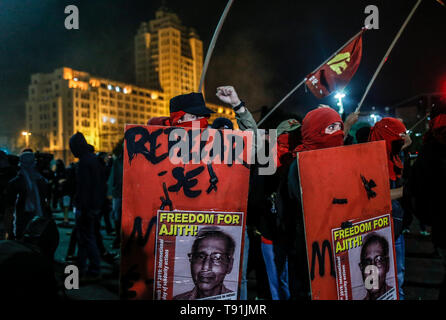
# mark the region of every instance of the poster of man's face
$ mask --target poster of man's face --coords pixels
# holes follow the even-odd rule
[[[177,300],[191,300],[200,299],[224,295],[237,292],[240,248],[239,244],[241,240],[241,228],[236,228],[214,227],[204,227],[199,230],[198,234],[195,238],[183,239],[177,239],[175,271],[173,297]],[[236,293],[230,296],[236,297]],[[188,267],[186,262],[189,262]]]
[[[350,250],[349,255],[350,266],[352,286],[352,298],[355,300],[377,300],[396,287],[395,276],[393,268],[390,268],[394,261],[393,254],[393,250],[389,241],[389,235],[391,238],[390,228],[386,228],[363,236],[362,242],[363,246]],[[371,277],[374,272],[375,277]]]

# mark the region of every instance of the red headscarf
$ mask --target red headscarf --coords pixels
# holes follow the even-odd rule
[[[398,140],[403,140],[400,135],[402,133],[406,133],[406,128],[404,124],[399,120],[394,118],[383,118],[381,121],[377,122],[371,130],[369,138],[369,141],[375,141],[386,140],[386,148],[388,159],[388,163],[389,175],[390,179],[394,181],[401,176],[400,172],[402,171],[403,165],[398,155],[392,155],[392,142]],[[398,174],[394,169],[400,169]]]
[[[178,121],[187,113],[183,111],[177,111],[175,112],[171,112],[170,116],[169,125],[174,126],[187,128],[192,127],[193,122],[199,122],[199,127],[202,128],[207,128],[208,126],[208,122],[207,117],[202,118],[198,120],[185,122],[178,123]]]
[[[301,129],[302,135],[302,144],[296,148],[295,152],[298,152],[314,150],[326,148],[342,146],[344,139],[344,133],[342,129],[332,134],[326,134],[325,129],[330,125],[336,122],[340,122],[343,129],[343,123],[339,114],[333,109],[329,107],[320,107],[308,113],[303,120]]]
[[[168,126],[169,124],[169,117],[154,117],[150,119],[149,119],[147,123],[147,125],[155,125]]]

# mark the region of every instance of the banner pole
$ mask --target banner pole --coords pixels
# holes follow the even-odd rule
[[[198,92],[202,92],[205,77],[208,67],[217,39],[230,8],[233,2],[233,0],[229,0],[225,8],[216,28],[212,39],[207,52],[201,76],[199,85]]]
[[[408,24],[422,0],[418,0],[409,15],[406,19],[396,36],[388,49],[381,62],[372,78],[367,87],[365,92],[358,105],[358,106],[355,111],[357,113],[359,112],[364,101],[366,97],[374,82],[382,68],[387,59],[395,45],[398,40]]]
[[[300,87],[304,84],[307,79],[308,78],[305,78],[295,87],[281,100],[271,109],[265,117],[258,122],[258,126],[260,126],[277,108],[290,96]],[[328,62],[341,51],[354,39],[361,34],[364,30],[368,28],[368,26],[367,26],[363,28],[334,53],[326,60],[319,66],[310,73],[314,73],[316,71]]]

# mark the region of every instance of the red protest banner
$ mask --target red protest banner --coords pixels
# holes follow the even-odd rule
[[[340,261],[336,265],[335,258],[339,258],[341,252],[356,248],[361,247],[366,240],[361,233],[355,233],[355,226],[369,219],[373,219],[386,215],[390,217],[391,211],[390,190],[385,141],[311,151],[298,153],[298,162],[305,229],[307,253],[312,299],[317,300],[337,300],[338,296],[339,275],[343,275],[343,285],[350,281],[351,273],[358,271],[360,261],[356,260],[354,268]],[[387,219],[390,229],[386,229],[386,236],[389,243],[389,251],[388,255],[389,267],[393,271],[392,287],[397,288],[396,274],[395,253],[393,242],[393,228],[392,219]],[[343,290],[343,298],[352,298],[352,291]],[[359,293],[354,296],[360,300],[363,294]],[[342,241],[340,241],[339,230],[343,231]],[[338,230],[338,238],[332,239]],[[367,232],[378,231],[372,228]],[[342,266],[340,271],[337,266]]]
[[[241,160],[246,158],[246,154],[240,155],[234,148],[234,139],[247,136],[252,133],[227,130],[222,134],[218,131],[210,129],[196,133],[190,128],[127,125],[125,135],[121,256],[121,297],[125,299],[144,299],[163,298],[162,288],[157,297],[155,287],[155,277],[160,272],[155,267],[155,256],[165,258],[168,265],[162,265],[161,275],[167,277],[165,299],[173,299],[175,287],[181,288],[173,282],[182,277],[189,280],[193,277],[188,266],[180,268],[175,266],[174,250],[170,252],[166,259],[165,249],[175,249],[182,236],[190,238],[190,245],[204,226],[207,237],[212,232],[214,248],[218,243],[215,239],[229,233],[234,239],[234,251],[229,253],[216,250],[207,253],[212,261],[218,264],[217,256],[226,262],[227,272],[231,261],[231,274],[237,273],[236,284],[228,285],[237,293],[240,279],[247,203],[249,184],[249,166]],[[169,150],[179,158],[203,155],[203,149],[215,157],[213,164],[192,160],[185,164],[174,161],[169,157]],[[199,278],[189,281],[190,285],[194,284],[210,283],[219,274],[215,270],[211,273],[201,272]],[[175,144],[180,138],[169,142],[169,135],[174,130],[183,131],[182,141],[189,141],[186,149],[176,149]],[[213,224],[206,220],[200,221],[203,211],[210,215],[221,213],[226,219]],[[175,218],[167,223],[159,224],[158,215],[167,212],[174,214]],[[181,250],[182,260],[187,259],[184,254],[193,253],[191,260],[200,258],[189,246]],[[237,231],[231,231],[234,227],[232,218],[235,214],[240,219]],[[234,298],[234,294],[226,295],[223,289],[221,298]],[[223,163],[224,158],[234,160],[229,164]],[[156,239],[163,240],[163,250],[159,241],[156,247]],[[247,152],[246,143],[242,151]],[[186,215],[175,215],[182,212]],[[203,136],[213,138],[207,140]]]

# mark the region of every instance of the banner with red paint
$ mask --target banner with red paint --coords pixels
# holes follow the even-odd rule
[[[306,242],[307,254],[311,292],[312,300],[338,300],[338,284],[336,278],[337,271],[335,262],[336,252],[336,245],[341,245],[340,242],[334,243],[332,230],[348,230],[357,223],[383,216],[390,216],[392,210],[390,196],[390,188],[385,141],[317,150],[298,153],[298,164]],[[389,243],[389,257],[395,257],[395,253],[393,241],[393,219],[388,219],[391,232],[391,237],[387,231],[386,236]],[[388,267],[396,274],[396,267],[394,263]]]
[[[189,239],[187,243],[191,244],[196,237],[188,232],[199,232],[203,226],[197,222],[179,223],[160,224],[160,218],[164,212],[173,213],[187,213],[187,217],[193,217],[196,212],[205,212],[209,215],[221,213],[236,215],[241,219],[236,227],[223,225],[209,226],[234,237],[233,263],[231,273],[239,275],[233,278],[237,285],[232,282],[231,291],[238,292],[241,274],[245,224],[250,170],[246,160],[250,155],[247,141],[252,140],[252,132],[156,126],[127,125],[125,130],[122,222],[120,291],[122,299],[136,299],[173,298],[180,286],[172,286],[169,282],[177,275],[184,275],[190,285],[190,266],[175,267],[176,259],[172,260],[172,253],[177,251],[180,238]],[[206,251],[202,257],[204,270],[197,281],[210,283],[216,277],[224,278],[217,272],[218,258],[227,259],[227,252],[220,252],[215,248],[220,242],[208,240],[214,244],[214,252]],[[162,291],[157,297],[156,278],[160,272],[155,265],[155,261],[162,251],[164,260],[166,247],[170,249],[167,260],[168,272],[162,273],[162,284],[169,284],[169,293],[163,296]],[[164,252],[160,248],[160,243],[156,246],[156,236],[163,240]],[[191,248],[186,246],[180,254],[192,253]],[[182,260],[187,261],[189,257],[182,256]],[[214,239],[223,236],[214,234]],[[184,225],[190,228],[181,227],[177,225]],[[166,275],[167,283],[163,282]],[[166,227],[175,229],[161,229]],[[193,226],[199,227],[193,230]]]

